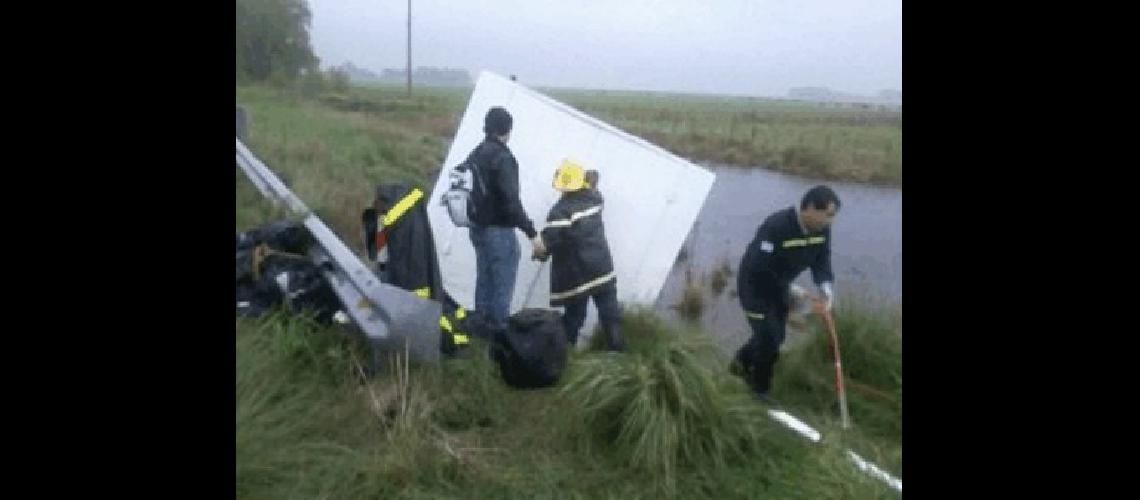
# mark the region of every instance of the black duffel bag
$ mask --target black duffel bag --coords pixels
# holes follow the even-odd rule
[[[556,383],[566,365],[568,346],[561,320],[561,315],[557,310],[541,309],[524,309],[510,318],[507,332],[498,336],[493,340],[492,356],[499,365],[503,379],[509,386],[517,388],[533,388],[548,387]]]

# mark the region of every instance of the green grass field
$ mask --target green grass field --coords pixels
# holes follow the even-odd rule
[[[639,92],[551,90],[549,94],[583,111],[660,145],[676,154],[695,160],[743,166],[760,166],[817,179],[853,181],[897,186],[901,184],[901,111],[851,108],[827,108],[814,104],[743,97],[684,95]]]
[[[901,186],[902,116],[899,110],[824,107],[818,104],[733,96],[713,96],[642,92],[538,88],[543,92],[580,110],[657,144],[678,155],[695,160],[749,167],[758,166],[822,180],[843,180],[894,186]],[[384,85],[352,87],[347,93],[325,96],[321,101],[328,107],[349,111],[408,126],[406,132],[447,141],[454,134],[471,90],[457,87],[415,87],[410,99],[403,87]],[[244,90],[239,86],[239,103]]]

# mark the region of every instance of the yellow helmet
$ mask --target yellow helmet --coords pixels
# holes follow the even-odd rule
[[[585,170],[580,164],[570,159],[564,159],[556,171],[553,182],[553,188],[559,191],[566,192],[576,191],[588,187],[585,177]]]

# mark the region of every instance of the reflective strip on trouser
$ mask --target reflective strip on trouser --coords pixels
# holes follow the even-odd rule
[[[452,336],[453,343],[457,345],[469,343],[469,339],[466,334],[455,332],[450,320],[445,316],[440,316],[440,326]]]
[[[453,335],[453,340],[456,345],[469,343],[469,339],[467,335],[456,331]],[[457,320],[461,320],[465,318],[466,314],[465,309],[460,305],[455,312],[454,316]]]
[[[389,226],[393,224],[409,210],[417,201],[423,197],[423,193],[420,189],[416,188],[400,200],[385,214],[381,220],[382,226]]]
[[[414,290],[414,293],[418,296],[422,298],[429,298],[430,294],[430,287],[424,287]]]
[[[583,293],[593,288],[604,284],[617,277],[615,271],[611,271],[611,272],[597,278],[572,289],[567,291],[556,293],[550,293],[550,300],[559,300]]]
[[[566,301],[562,322],[568,341],[571,345],[575,345],[580,331],[585,319],[588,302],[592,298],[598,314],[599,322],[606,336],[611,342],[619,340],[620,335],[621,309],[618,301],[616,288],[608,288],[598,292],[588,295],[579,296]],[[612,342],[611,347],[615,347]]]
[[[764,315],[744,310],[753,333],[737,353],[736,360],[740,362],[745,371],[747,380],[752,389],[763,393],[769,390],[775,365],[779,357],[779,350],[785,339],[787,314],[785,309],[778,305],[774,307],[766,305],[775,301],[765,301],[767,304],[752,307],[765,311]]]

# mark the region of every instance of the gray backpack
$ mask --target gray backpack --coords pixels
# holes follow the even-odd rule
[[[458,227],[470,227],[481,224],[483,217],[483,208],[487,195],[487,185],[484,177],[473,160],[474,152],[464,162],[452,169],[449,175],[450,188],[442,195],[441,204],[447,208],[450,219]]]

